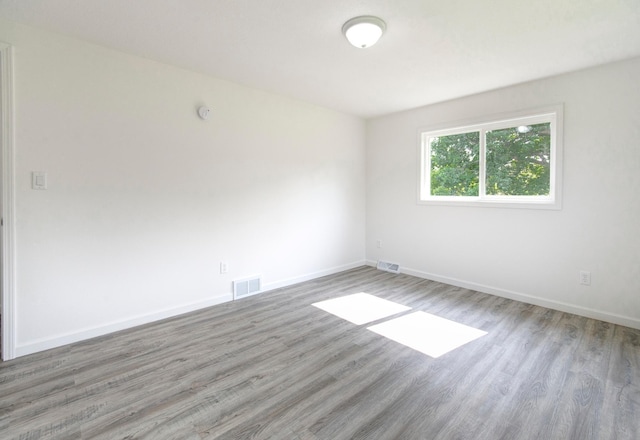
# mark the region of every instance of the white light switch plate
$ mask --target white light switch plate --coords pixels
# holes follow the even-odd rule
[[[35,171],[33,172],[32,173],[32,189],[35,190],[46,190],[47,188],[47,176],[46,172],[43,172]]]

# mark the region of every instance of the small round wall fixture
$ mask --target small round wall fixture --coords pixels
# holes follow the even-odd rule
[[[343,25],[342,32],[350,43],[357,48],[367,48],[375,44],[383,34],[386,29],[386,24],[382,19],[372,16],[359,16],[349,20]]]
[[[205,106],[202,106],[198,108],[198,113],[199,117],[203,120],[207,120],[209,116],[210,112],[210,110],[209,108]]]

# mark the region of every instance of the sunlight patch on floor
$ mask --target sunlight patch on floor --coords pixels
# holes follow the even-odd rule
[[[436,316],[420,311],[400,317],[367,328],[378,334],[432,357],[437,358],[463,345],[487,334],[487,332]]]
[[[405,306],[362,292],[311,304],[314,306],[357,325],[365,324],[406,311],[412,308]]]

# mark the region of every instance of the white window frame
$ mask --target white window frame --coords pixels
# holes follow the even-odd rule
[[[419,130],[419,174],[418,203],[424,205],[473,206],[515,208],[550,209],[561,210],[563,115],[563,105],[555,105],[548,107],[510,113],[479,119],[426,128]],[[542,123],[550,123],[551,136],[550,141],[550,190],[548,196],[520,196],[486,195],[486,156],[485,133],[488,131]],[[430,139],[434,137],[460,134],[478,131],[480,135],[479,156],[479,196],[434,196],[430,194],[430,172],[431,168]]]

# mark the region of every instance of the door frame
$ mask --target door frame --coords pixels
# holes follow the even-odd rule
[[[0,286],[0,298],[2,302],[2,326],[1,330],[2,342],[2,359],[6,361],[15,358],[15,306],[16,302],[15,275],[15,191],[14,176],[15,172],[14,163],[14,95],[13,47],[6,43],[0,42],[0,122],[2,131],[0,138],[1,157],[0,162],[2,175],[0,197],[0,216],[2,220],[1,233],[1,266],[2,282]]]

